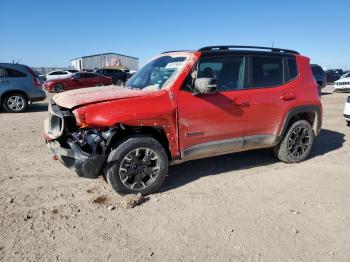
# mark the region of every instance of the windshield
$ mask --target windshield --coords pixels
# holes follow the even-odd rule
[[[126,87],[147,90],[161,90],[168,83],[173,79],[175,79],[178,74],[182,69],[184,65],[187,58],[186,56],[162,56],[153,60],[148,63],[133,75],[126,83]]]

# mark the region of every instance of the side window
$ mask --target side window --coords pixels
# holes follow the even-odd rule
[[[268,87],[275,86],[283,84],[283,62],[282,58],[276,57],[252,57],[252,86],[257,88],[262,87]]]
[[[90,78],[95,78],[96,75],[94,74],[87,74],[87,76],[85,77]]]
[[[234,90],[243,88],[244,78],[244,56],[222,56],[220,57],[213,57],[200,59],[198,66],[197,78],[212,78],[216,79],[217,83],[217,91],[223,91]]]
[[[81,73],[77,73],[76,75],[75,73],[75,78],[77,79],[81,79],[82,78],[81,74],[82,75]]]
[[[6,71],[5,76],[8,77],[16,78],[23,77],[27,77],[27,75],[19,71],[8,68],[5,68]]]
[[[288,61],[289,75],[289,79],[291,80],[297,77],[297,73],[298,75],[296,60],[293,58],[289,58],[287,59]]]

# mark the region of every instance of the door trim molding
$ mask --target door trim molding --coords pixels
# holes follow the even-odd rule
[[[205,143],[195,145],[185,149],[181,153],[181,159],[175,160],[170,163],[173,165],[192,160],[210,157],[226,154],[238,152],[245,151],[253,149],[266,148],[274,147],[276,145],[280,142],[280,137],[272,135],[252,135],[254,136],[241,137],[221,140],[213,141]]]

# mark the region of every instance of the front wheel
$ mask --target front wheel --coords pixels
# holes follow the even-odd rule
[[[153,138],[144,136],[132,136],[125,139],[114,148],[109,155],[107,162],[108,167],[106,177],[108,183],[118,194],[135,194],[140,193],[143,195],[147,195],[157,191],[165,179],[168,169],[168,156],[163,146],[158,141]]]
[[[28,101],[27,97],[22,94],[18,93],[14,93],[14,94],[7,95],[3,101],[3,107],[7,112],[12,113],[17,113],[25,111],[28,105]]]
[[[309,122],[305,120],[298,120],[291,125],[281,142],[274,148],[274,152],[277,158],[286,163],[295,163],[300,162],[306,159],[310,152],[313,144],[314,136],[312,128]]]

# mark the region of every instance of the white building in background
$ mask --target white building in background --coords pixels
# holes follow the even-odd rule
[[[119,54],[113,53],[105,53],[103,54],[99,54],[81,57],[70,60],[70,65],[79,71],[83,69],[96,69],[110,67],[119,67],[126,68],[133,71],[138,71],[138,58]]]

